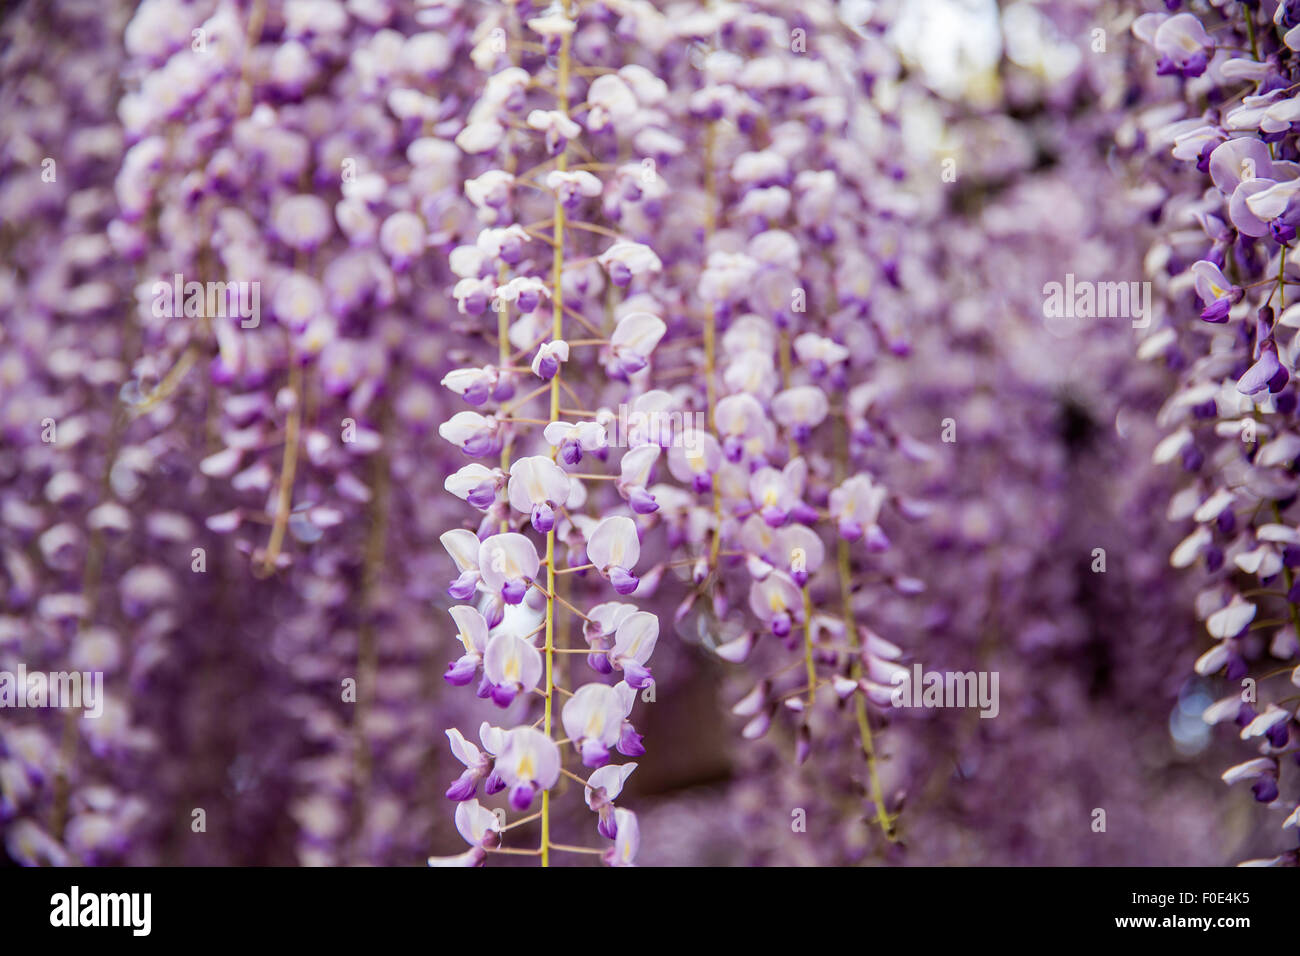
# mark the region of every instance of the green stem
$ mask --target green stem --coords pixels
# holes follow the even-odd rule
[[[876,817],[886,838],[895,843],[894,821],[887,812],[877,766],[877,758],[867,710],[865,692],[860,689],[854,693],[855,714],[861,744],[866,761],[871,798],[876,807]],[[851,589],[852,584],[849,543],[840,536],[837,541],[837,564],[842,604],[842,611],[849,643],[854,650],[851,675],[855,681],[860,681],[863,673],[861,654],[861,643],[852,606]],[[848,467],[848,448],[847,423],[841,422],[837,430],[836,468],[838,481],[842,481]]]
[[[555,533],[553,528],[546,536],[547,597],[545,629],[545,679],[546,683],[543,724],[543,732],[551,738],[553,723],[555,637]],[[552,280],[553,323],[552,339],[562,339],[564,310],[562,276],[563,271],[566,212],[558,197],[554,205]],[[559,111],[567,116],[570,61],[570,36],[564,35],[557,61],[557,93]],[[547,868],[552,845],[550,834],[550,795],[548,789],[542,792],[540,864]],[[551,380],[550,410],[549,421],[554,422],[560,419],[560,371]],[[557,157],[556,168],[561,171],[567,170],[567,148]]]

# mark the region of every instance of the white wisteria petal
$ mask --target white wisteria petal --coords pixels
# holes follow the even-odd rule
[[[625,516],[612,516],[604,519],[599,523],[587,543],[587,555],[592,564],[601,569],[612,567],[634,568],[640,556],[640,543],[634,520]]]
[[[482,614],[476,609],[467,605],[457,605],[448,609],[458,628],[457,638],[461,641],[468,653],[483,655],[488,643],[488,626]]]
[[[1237,598],[1223,608],[1211,615],[1206,622],[1207,629],[1211,636],[1221,639],[1234,637],[1242,632],[1256,616],[1257,608],[1253,603]]]

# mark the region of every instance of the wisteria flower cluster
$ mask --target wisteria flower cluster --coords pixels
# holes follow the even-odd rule
[[[1124,4],[1085,0],[987,5],[995,50],[933,58],[914,26],[924,4],[803,0],[61,0],[17,5],[0,26],[0,847],[19,864],[585,865],[1296,863],[1299,616],[1296,369],[1300,10],[1292,2]],[[103,693],[73,706],[9,702],[14,674],[100,676]],[[1114,278],[1136,314],[1051,314],[1046,289]],[[952,704],[912,685],[935,673],[993,694]],[[1234,827],[1246,790],[1271,811]]]
[[[454,599],[477,602],[450,607],[465,653],[449,665],[444,680],[457,687],[477,682],[477,694],[510,713],[512,727],[480,726],[481,751],[454,728],[447,731],[453,752],[466,768],[446,793],[457,802],[456,827],[472,848],[452,861],[476,865],[489,853],[535,854],[547,866],[553,852],[592,852],[557,842],[552,835],[552,799],[562,775],[580,782],[600,835],[614,842],[601,855],[611,865],[631,865],[639,845],[636,814],[614,804],[636,762],[611,763],[613,752],[636,758],[646,752],[630,718],[640,692],[654,684],[648,664],[659,634],[659,617],[620,599],[640,592],[640,531],[633,515],[652,513],[659,506],[628,466],[648,445],[624,452],[619,476],[602,471],[612,454],[605,426],[611,412],[584,407],[617,397],[632,403],[648,375],[666,326],[654,312],[625,306],[662,265],[652,249],[603,225],[604,155],[637,130],[663,84],[630,68],[597,76],[581,100],[573,91],[584,62],[574,41],[582,22],[563,7],[547,15],[491,21],[477,63],[489,75],[455,142],[477,162],[463,189],[483,227],[473,241],[450,251],[457,310],[498,341],[495,362],[451,370],[441,384],[480,411],[458,411],[439,427],[439,435],[474,460],[446,478],[446,489],[482,514],[478,530],[448,530],[441,539],[459,574],[447,590]],[[480,780],[487,796],[505,789],[511,810],[528,812],[540,792],[540,810],[509,824],[475,800]],[[535,850],[504,846],[505,831],[540,817],[540,844]],[[581,609],[571,601],[587,578],[609,598]],[[624,309],[601,316],[600,297],[625,291]],[[580,619],[589,650],[567,646],[572,618]],[[512,704],[532,702],[541,697],[542,717],[530,724]],[[569,749],[591,773],[584,779],[563,766]],[[564,666],[564,655],[583,652],[587,674]],[[538,404],[546,407],[546,418],[528,415]]]
[[[1178,382],[1156,419],[1167,433],[1153,453],[1157,464],[1181,469],[1186,478],[1168,504],[1168,517],[1187,533],[1170,554],[1171,565],[1197,573],[1195,609],[1208,635],[1194,672],[1215,681],[1218,699],[1203,711],[1207,724],[1232,726],[1257,755],[1224,771],[1225,784],[1248,784],[1255,800],[1277,812],[1284,831],[1300,828],[1300,800],[1283,771],[1300,761],[1294,687],[1300,686],[1300,620],[1293,571],[1300,559],[1300,542],[1295,525],[1296,394],[1294,387],[1297,271],[1292,255],[1300,209],[1297,204],[1296,51],[1300,49],[1300,14],[1290,2],[1148,13],[1133,20],[1132,33],[1152,50],[1158,75],[1176,77],[1158,85],[1139,127],[1145,140],[1143,172],[1162,187],[1151,199],[1160,228],[1147,255],[1163,297],[1163,320],[1142,339],[1139,355],[1178,370]],[[1256,863],[1297,863],[1295,849]]]
[[[567,88],[555,91],[560,110],[544,110],[522,95],[490,92],[474,106],[456,142],[468,153],[491,155],[498,164],[466,181],[465,191],[485,226],[473,243],[452,251],[457,308],[467,316],[497,314],[497,362],[454,370],[442,382],[472,406],[497,403],[496,415],[460,411],[441,427],[442,436],[475,458],[502,454],[500,468],[468,464],[448,480],[448,489],[485,513],[477,535],[453,530],[443,540],[460,573],[449,593],[462,599],[488,589],[485,617],[446,679],[468,683],[484,663],[479,693],[505,705],[538,682],[542,668],[531,644],[515,642],[529,680],[504,687],[493,646],[504,643],[505,609],[529,597],[550,601],[556,572],[599,573],[618,594],[652,595],[658,576],[673,568],[689,587],[673,617],[725,662],[745,662],[764,633],[795,655],[803,684],[791,684],[779,653],[760,666],[775,669],[733,705],[747,739],[762,737],[778,712],[792,716],[797,763],[810,757],[819,688],[854,723],[863,760],[863,804],[874,806],[884,835],[894,838],[876,768],[867,705],[887,707],[901,649],[858,624],[851,546],[866,555],[891,547],[879,520],[889,492],[866,470],[851,473],[853,448],[877,447],[883,456],[922,452],[871,415],[871,387],[847,388],[855,372],[865,377],[874,356],[907,354],[905,330],[872,316],[869,291],[876,283],[904,292],[895,238],[868,233],[866,206],[835,204],[840,192],[867,193],[867,182],[898,183],[899,169],[857,170],[850,144],[887,131],[882,115],[851,115],[846,105],[857,85],[872,82],[825,7],[807,11],[820,43],[816,56],[792,44],[789,24],[739,8],[665,27],[698,46],[694,62],[681,62],[671,45],[645,43],[646,52],[594,41],[585,115],[569,116]],[[592,667],[621,670],[632,691],[648,684],[645,660],[659,627],[645,613],[618,603],[581,612]],[[613,446],[625,446],[612,485],[634,518],[575,515],[592,498],[581,483],[606,477],[577,472],[581,460],[610,460]],[[555,72],[572,68],[570,36],[599,36],[604,25],[551,19],[526,21],[561,56]],[[571,388],[581,348],[597,349],[602,373],[628,390],[601,388],[607,403],[586,402]],[[660,538],[673,555],[640,584],[631,567],[642,537]],[[585,685],[565,705],[564,725],[589,767],[610,745],[575,737],[567,715],[601,696]],[[524,85],[522,68],[501,52],[484,90]],[[551,454],[512,458],[516,429],[539,428]],[[534,192],[553,193],[555,206],[528,225],[515,221]],[[518,274],[530,265],[529,247],[550,239],[550,277]],[[545,557],[513,528],[509,515],[520,514],[547,540]],[[550,417],[524,420],[517,410],[550,393]],[[749,39],[743,56],[710,38],[743,30]],[[512,127],[535,132],[530,148],[500,155],[512,142]],[[649,145],[655,154],[621,166],[603,161]],[[570,568],[554,568],[553,537],[569,544]],[[865,241],[885,251],[878,274],[859,249]],[[904,593],[920,591],[918,580],[897,574],[885,583]],[[704,387],[651,388],[685,373]],[[526,617],[516,628],[550,633],[554,605],[541,625]],[[542,725],[548,731],[554,686],[547,677]],[[582,209],[600,210],[609,226],[575,217]],[[651,484],[661,457],[674,483]],[[662,205],[669,192],[685,199],[676,215]],[[898,196],[883,212],[891,214],[919,201]],[[570,146],[592,160],[575,167],[566,162]],[[591,248],[576,264],[566,255],[571,244]],[[692,255],[683,240],[704,241],[706,255]],[[463,799],[473,767],[450,794]],[[627,717],[623,714],[611,703],[605,727]],[[506,577],[487,568],[499,550]],[[922,506],[908,502],[901,510],[915,518]],[[565,338],[565,322],[585,337]],[[657,53],[647,66],[628,59]],[[613,169],[612,184],[595,175]]]

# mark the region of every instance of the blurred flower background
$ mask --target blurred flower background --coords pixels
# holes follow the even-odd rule
[[[638,863],[644,865],[1296,865],[1299,509],[1295,307],[1300,4],[1276,2],[608,0],[32,0],[7,6],[0,31],[0,671],[102,673],[102,714],[50,707],[0,708],[0,852],[13,865],[353,865]],[[893,692],[912,671],[997,675],[997,707],[896,707]]]

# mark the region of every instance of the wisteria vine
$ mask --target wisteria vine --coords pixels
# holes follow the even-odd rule
[[[1288,2],[1050,0],[987,5],[993,50],[955,85],[932,73],[922,4],[774,0],[65,0],[20,4],[0,22],[0,821],[7,857],[24,864],[441,864],[1296,863],[1300,611],[1296,369],[1300,8]],[[1150,285],[1149,312],[1064,319],[1044,305],[1048,287],[1077,279]],[[8,708],[5,676],[20,670],[101,674],[104,694],[93,706]],[[999,678],[1000,696],[985,707],[900,703],[895,692],[918,671]]]

